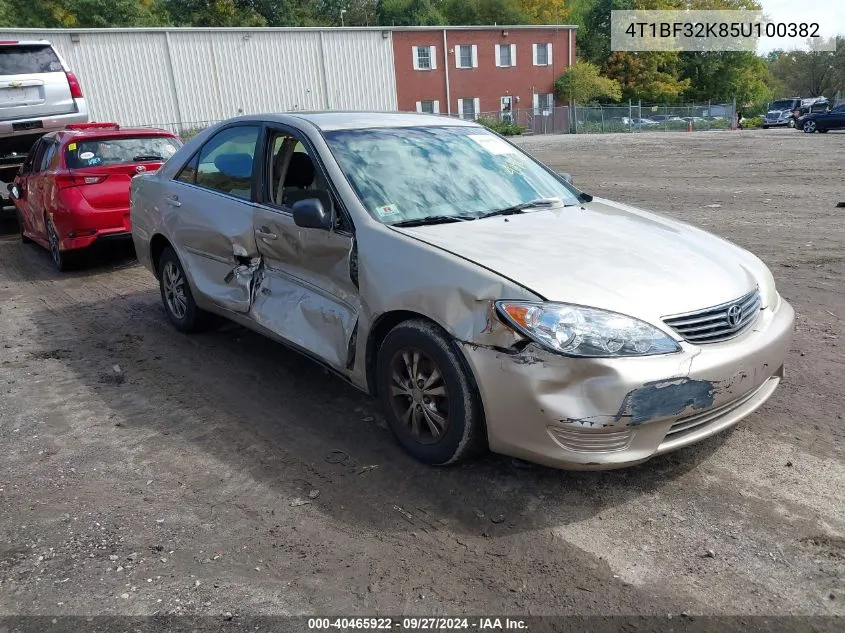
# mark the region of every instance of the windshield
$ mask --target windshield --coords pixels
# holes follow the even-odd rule
[[[792,100],[779,100],[774,102],[773,102],[770,108],[772,110],[791,110],[796,103]]]
[[[386,129],[343,130],[326,133],[326,140],[342,169],[368,211],[385,225],[437,216],[459,216],[469,219],[534,200],[556,198],[563,204],[579,204],[576,194],[531,158],[497,136],[477,127],[422,127]]]
[[[82,141],[69,143],[66,152],[67,165],[71,169],[96,166],[153,161],[162,162],[170,158],[182,143],[177,138],[166,136],[142,136],[140,137],[131,137],[88,139]]]

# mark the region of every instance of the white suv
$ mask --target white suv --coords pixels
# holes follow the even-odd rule
[[[64,61],[48,41],[0,41],[0,181],[11,181],[6,172],[15,172],[37,139],[46,132],[64,128],[67,124],[88,122],[88,111],[79,83]],[[0,196],[7,197],[6,187],[0,183]]]

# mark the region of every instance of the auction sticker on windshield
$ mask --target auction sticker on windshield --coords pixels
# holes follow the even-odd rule
[[[481,146],[489,152],[496,155],[502,155],[515,154],[517,153],[516,149],[501,139],[491,135],[482,134],[484,135],[468,135],[469,138]]]
[[[393,204],[389,204],[376,208],[376,212],[381,219],[387,219],[399,216],[399,210],[397,205]]]

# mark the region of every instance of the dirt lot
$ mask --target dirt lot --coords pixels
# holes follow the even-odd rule
[[[844,197],[845,134],[807,135],[785,130],[735,132],[523,139],[524,146],[558,169],[569,171],[586,191],[656,210],[707,228],[751,249],[766,261],[799,315],[785,383],[765,407],[727,434],[628,471],[578,474],[531,467],[495,456],[454,469],[433,470],[413,462],[395,445],[373,402],[294,353],[232,325],[187,338],[166,323],[154,279],[121,249],[102,252],[81,272],[56,274],[45,251],[18,241],[13,223],[4,223],[0,251],[0,614],[531,614],[845,614],[845,392],[842,320],[845,316],[845,209],[834,208]]]

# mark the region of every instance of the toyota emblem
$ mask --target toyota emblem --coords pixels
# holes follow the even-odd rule
[[[146,167],[143,165],[139,165],[135,167],[137,173],[142,173],[146,171]]]
[[[735,304],[730,307],[727,311],[727,320],[730,327],[735,328],[740,323],[742,316],[742,310],[740,306]]]

